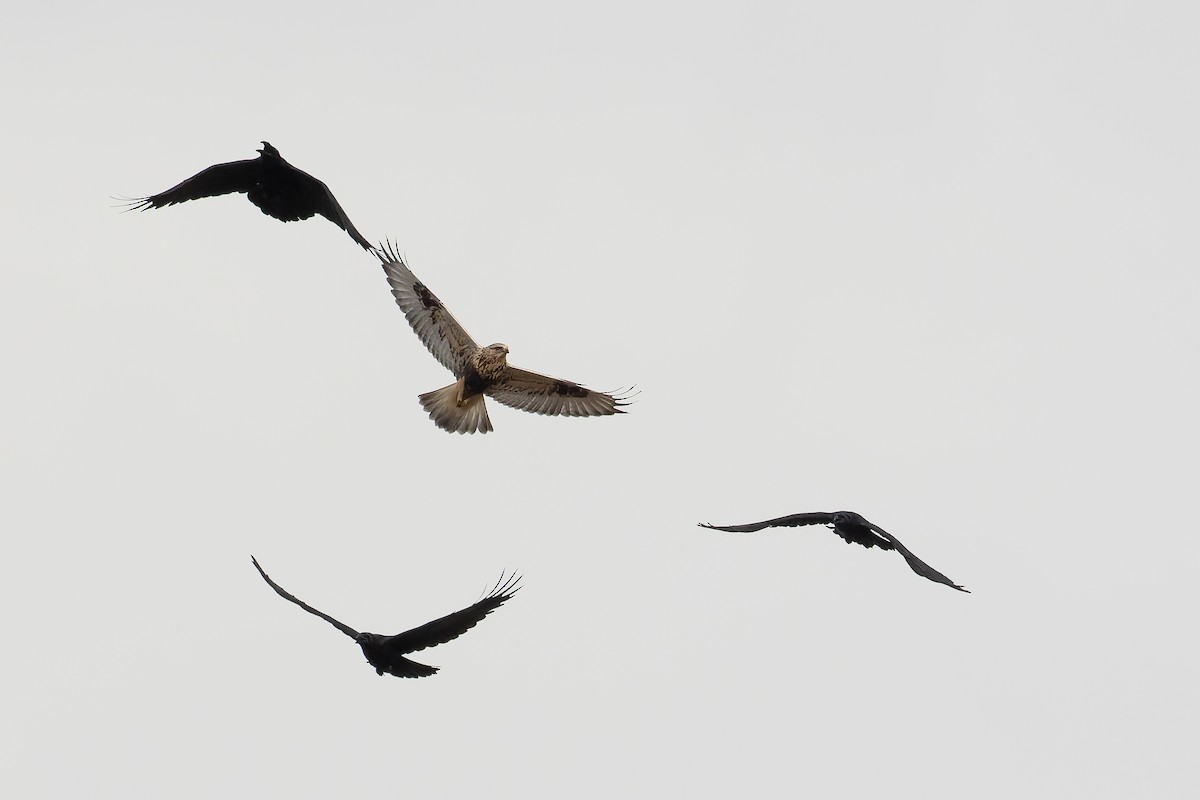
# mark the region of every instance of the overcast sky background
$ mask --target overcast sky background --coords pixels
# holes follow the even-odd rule
[[[0,318],[5,383],[0,463],[5,639],[0,785],[10,797],[1149,797],[1196,791],[1197,412],[1200,13],[1192,3],[481,3],[215,3],[171,7],[153,3],[22,5],[0,30],[6,228]],[[364,236],[392,240],[478,342],[506,341],[514,364],[608,390],[636,383],[640,394],[626,417],[578,420],[539,417],[490,403],[495,433],[462,438],[436,429],[415,398],[452,380],[409,330],[376,261],[326,220],[279,224],[236,196],[123,215],[109,197],[158,193],[212,163],[253,157],[262,138],[331,187]],[[523,572],[526,588],[467,635],[418,658],[444,670],[420,682],[376,676],[351,640],[273,594],[250,566],[251,552],[284,588],[358,629],[392,634],[471,604],[505,569]],[[819,527],[736,536],[695,527],[843,507],[864,513],[973,595],[917,578],[897,555],[849,547]]]

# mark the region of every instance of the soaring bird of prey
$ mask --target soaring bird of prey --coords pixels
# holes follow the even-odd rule
[[[539,414],[583,417],[619,414],[629,398],[593,391],[575,383],[519,369],[507,363],[508,346],[500,343],[480,347],[427,287],[419,281],[392,247],[386,246],[379,254],[394,296],[416,334],[441,364],[451,371],[457,380],[444,388],[418,396],[420,403],[437,425],[444,430],[461,434],[493,431],[484,399],[488,395],[504,405]]]
[[[367,660],[381,677],[384,673],[403,678],[417,678],[430,676],[438,672],[439,668],[422,664],[404,657],[408,654],[451,641],[472,628],[492,611],[509,599],[519,590],[519,576],[514,574],[506,578],[503,574],[489,593],[471,606],[405,632],[390,636],[357,631],[293,596],[273,581],[252,556],[252,563],[269,586],[282,597],[330,623],[359,644]]]
[[[325,183],[295,167],[285,160],[276,148],[264,141],[258,158],[212,165],[162,193],[132,201],[131,208],[142,210],[167,206],[203,198],[238,192],[247,194],[249,200],[265,214],[285,222],[308,219],[318,213],[348,233],[353,240],[369,252],[375,249],[357,230]]]
[[[795,527],[819,524],[826,525],[848,543],[856,543],[868,548],[876,546],[883,550],[895,550],[901,554],[915,573],[929,580],[946,585],[954,589],[965,592],[970,592],[921,560],[910,551],[895,537],[855,512],[847,511],[833,512],[820,512],[800,513],[760,522],[741,525],[723,526],[699,523],[703,527],[730,532],[755,532],[770,527]]]

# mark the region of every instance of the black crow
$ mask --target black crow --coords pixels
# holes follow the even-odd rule
[[[237,192],[246,193],[250,201],[265,214],[285,222],[301,220],[320,214],[347,232],[354,241],[369,251],[376,250],[356,229],[326,184],[288,163],[272,145],[264,141],[258,158],[219,164],[207,168],[170,189],[155,195],[134,200],[130,207],[139,210],[162,207],[198,199]]]
[[[503,575],[489,593],[471,606],[405,632],[391,636],[357,631],[305,603],[286,591],[271,579],[252,555],[252,562],[260,574],[276,593],[307,611],[325,620],[359,644],[367,660],[381,676],[386,673],[403,678],[419,678],[435,674],[440,669],[407,659],[404,655],[451,641],[472,628],[493,610],[512,597],[519,589],[518,583],[520,579],[515,573],[507,578]]]
[[[856,543],[868,548],[876,546],[883,550],[896,550],[903,556],[913,571],[925,578],[964,592],[970,592],[934,569],[914,555],[896,538],[857,513],[849,511],[800,513],[756,523],[728,526],[717,526],[700,522],[701,527],[730,532],[755,532],[770,527],[795,527],[819,524],[825,524],[848,543]]]

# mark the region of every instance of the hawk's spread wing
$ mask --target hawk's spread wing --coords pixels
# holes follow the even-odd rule
[[[381,261],[397,304],[405,314],[411,327],[437,360],[457,377],[462,377],[466,370],[469,356],[480,348],[430,290],[420,282],[391,246],[387,244],[381,252]]]
[[[310,606],[289,593],[273,581],[261,567],[252,555],[252,563],[269,586],[284,599],[296,604],[305,610],[325,620],[344,633],[352,638],[357,638],[358,632],[328,615]]]
[[[761,522],[740,525],[722,526],[717,526],[705,523],[698,524],[703,527],[729,532],[756,532],[769,527],[796,527],[817,524],[828,524],[832,522],[833,514],[825,512],[810,512],[794,514]]]
[[[516,593],[520,577],[515,573],[507,578],[503,575],[488,595],[469,607],[407,631],[388,638],[384,646],[393,653],[405,654],[418,651],[451,641],[475,626],[485,617]]]
[[[573,382],[557,379],[509,366],[504,378],[486,389],[485,394],[499,402],[518,409],[540,414],[570,416],[597,416],[624,413],[619,407],[627,405],[624,398],[588,389]]]
[[[131,207],[135,209],[159,208],[202,198],[222,195],[237,192],[248,192],[253,186],[258,173],[259,163],[257,158],[214,165],[207,168],[173,187],[158,194],[137,200]]]
[[[873,523],[868,523],[871,529],[888,540],[905,559],[912,570],[917,574],[929,580],[943,584],[960,591],[970,593],[965,588],[956,584],[950,579],[927,564],[917,557],[910,551],[895,537]]]

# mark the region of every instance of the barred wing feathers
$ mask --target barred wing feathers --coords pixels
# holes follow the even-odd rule
[[[466,372],[469,356],[480,348],[477,344],[430,290],[417,278],[389,244],[382,249],[382,264],[397,304],[403,312],[414,331],[437,360],[458,378]]]
[[[620,407],[626,405],[624,398],[588,389],[576,383],[550,377],[513,367],[509,367],[503,379],[484,390],[485,394],[499,402],[518,409],[538,414],[582,417],[610,415],[624,413]]]

